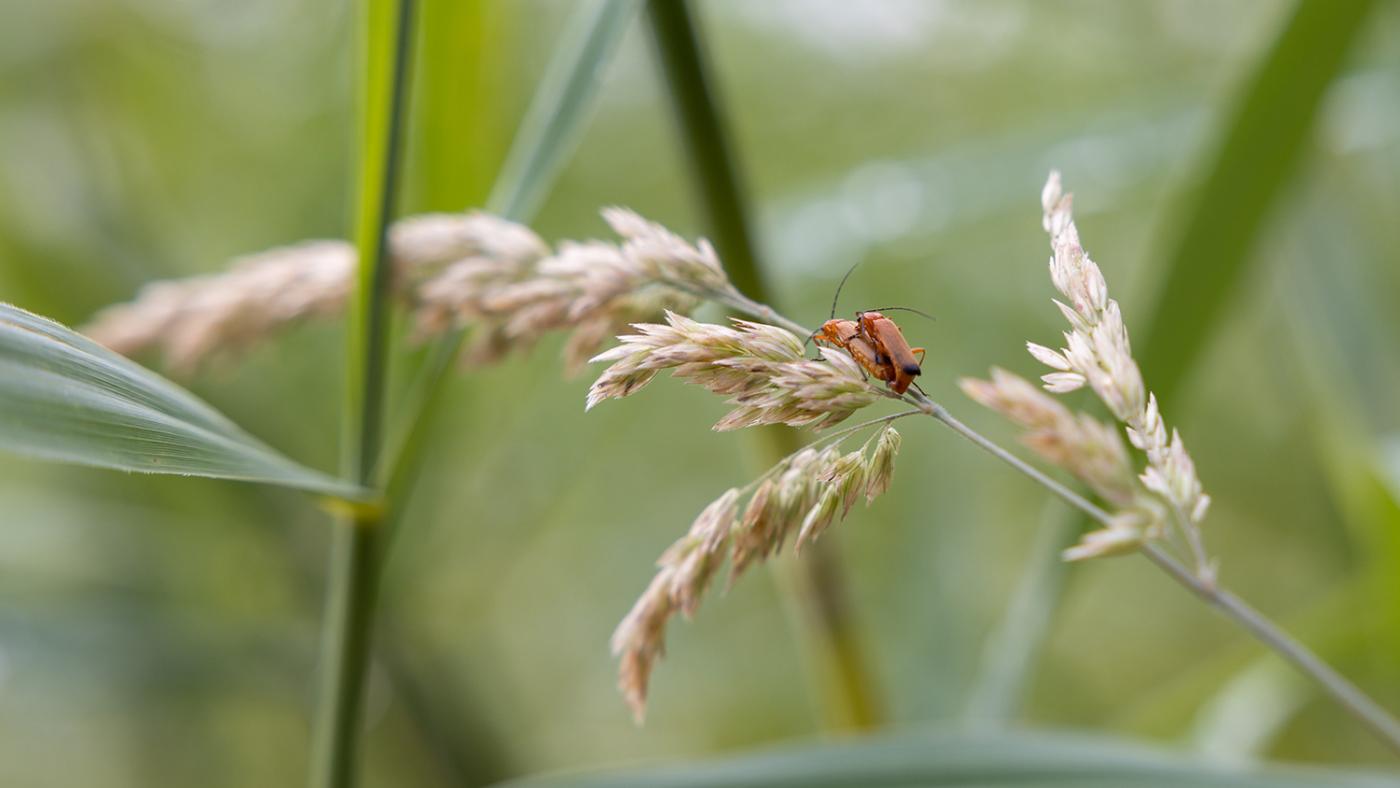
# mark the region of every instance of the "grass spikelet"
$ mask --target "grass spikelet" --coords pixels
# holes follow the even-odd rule
[[[1088,535],[1080,545],[1065,552],[1070,560],[1128,552],[1148,538],[1160,537],[1162,517],[1174,524],[1192,552],[1198,575],[1210,581],[1213,569],[1204,551],[1200,528],[1209,504],[1184,443],[1175,431],[1169,434],[1154,395],[1147,388],[1133,355],[1119,304],[1111,297],[1102,271],[1082,247],[1072,213],[1072,196],[1063,191],[1059,173],[1052,171],[1042,192],[1043,226],[1051,238],[1052,255],[1049,266],[1052,283],[1064,300],[1054,302],[1069,324],[1064,347],[1058,350],[1032,342],[1026,344],[1031,356],[1052,370],[1041,377],[1046,391],[1063,394],[1088,386],[1125,428],[1130,444],[1145,455],[1146,468],[1136,477],[1116,429],[1085,414],[1075,414],[1022,379],[995,368],[991,380],[963,379],[962,388],[971,398],[1011,419],[1028,431],[1022,439],[1043,457],[1073,474],[1120,511],[1122,523]]]
[[[801,339],[784,328],[738,319],[732,327],[703,323],[667,311],[665,324],[635,324],[636,333],[620,336],[620,345],[593,358],[597,362],[612,362],[589,390],[585,408],[590,409],[605,400],[630,396],[649,382],[656,372],[671,369],[674,375],[726,397],[735,408],[713,427],[725,431],[768,423],[822,429],[840,422],[881,397],[881,392],[866,381],[849,354],[824,348],[822,361],[804,358]]]
[[[554,252],[529,228],[485,213],[423,215],[402,219],[391,228],[389,239],[396,294],[412,313],[418,339],[469,326],[474,330],[464,358],[471,364],[487,364],[515,351],[526,350],[549,332],[572,332],[563,349],[566,372],[578,372],[609,339],[636,322],[656,319],[666,311],[690,312],[701,296],[728,290],[729,284],[714,250],[703,240],[696,246],[628,211],[608,208],[607,217],[623,237],[623,243],[562,241]],[[341,241],[318,241],[274,250],[236,261],[228,272],[149,284],[132,302],[107,308],[83,330],[113,350],[129,355],[153,349],[163,352],[170,367],[187,374],[213,356],[232,354],[272,338],[304,319],[334,315],[343,311],[355,262],[354,248]]]
[[[299,320],[339,312],[348,297],[355,256],[352,245],[337,241],[316,241],[277,249],[235,260],[229,271],[221,274],[153,283],[145,287],[134,302],[104,309],[83,331],[114,351],[130,355],[152,346],[161,347],[172,370],[188,374],[213,353],[239,351]]]
[[[671,545],[659,560],[657,574],[614,632],[611,642],[612,652],[620,658],[619,687],[639,724],[643,720],[649,681],[656,660],[664,653],[665,626],[677,612],[691,617],[727,557],[730,565],[730,584],[749,567],[774,555],[792,538],[799,545],[816,538],[837,519],[843,518],[857,499],[865,495],[868,502],[887,488],[899,442],[898,432],[887,425],[858,451],[842,454],[837,447],[840,438],[822,448],[807,447],[783,459],[743,490],[730,489],[700,512],[686,535]],[[746,491],[752,489],[744,506],[739,505]]]

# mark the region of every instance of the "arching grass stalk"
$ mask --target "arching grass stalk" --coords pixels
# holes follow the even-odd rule
[[[1171,578],[1251,634],[1267,647],[1319,684],[1331,697],[1363,723],[1394,750],[1400,754],[1400,721],[1302,644],[1294,639],[1261,613],[1218,584],[1212,575],[1189,569],[1159,545],[1139,540],[1132,545]],[[1122,527],[1122,516],[1103,508],[973,429],[955,417],[942,405],[913,390],[900,397],[880,388],[884,396],[904,401],[916,407],[917,411],[898,413],[899,419],[916,412],[929,416],[1042,486],[1104,527],[1106,533]],[[709,297],[762,320],[778,325],[798,336],[810,333],[805,327],[776,313],[772,308],[749,299],[731,288],[710,293]]]
[[[668,315],[666,325],[646,324],[594,360],[612,362],[590,389],[588,404],[633,395],[663,370],[729,398],[735,409],[715,427],[729,429],[763,423],[830,426],[883,396],[903,400],[1038,483],[1104,527],[1065,552],[1066,559],[1081,560],[1136,551],[1312,679],[1396,751],[1400,753],[1400,722],[1317,656],[1217,582],[1215,564],[1206,556],[1200,530],[1209,504],[1181,436],[1167,430],[1160,410],[1130,353],[1127,329],[1099,269],[1082,247],[1056,173],[1041,196],[1052,247],[1051,279],[1067,303],[1057,304],[1070,323],[1066,349],[1057,351],[1031,343],[1030,354],[1053,369],[1043,380],[1051,393],[1089,387],[1123,426],[1136,455],[1130,454],[1113,424],[1070,411],[1048,394],[1012,374],[995,370],[991,381],[963,380],[966,393],[1026,428],[1029,447],[1083,482],[1111,508],[1098,505],[964,424],[917,389],[898,395],[864,378],[849,355],[824,349],[820,361],[802,358],[801,340],[810,330],[738,292],[728,280],[698,280],[671,284],[765,321],[725,327]],[[623,657],[621,686],[636,709],[644,700],[647,677],[670,613],[693,611],[729,539],[739,544],[763,522],[763,507],[751,502],[743,517],[738,516],[738,489],[716,501],[662,560],[660,571],[613,641]],[[788,519],[811,505],[805,519],[827,520],[862,477],[862,460],[853,456],[840,465],[831,457],[800,470],[800,490],[825,489],[815,500],[808,495]],[[660,238],[644,248],[654,256],[659,249],[678,263],[692,259],[696,251],[659,230]],[[1173,535],[1180,537],[1194,566],[1190,569],[1169,552]],[[733,561],[738,569],[742,551],[736,546]],[[1137,473],[1135,458],[1145,461],[1145,469]]]
[[[1066,552],[1069,559],[1136,550],[1176,581],[1310,678],[1394,750],[1400,754],[1400,721],[1311,651],[1247,603],[1219,585],[1200,539],[1199,526],[1208,502],[1177,434],[1168,439],[1155,401],[1146,390],[1127,349],[1126,331],[1097,269],[1080,246],[1069,212],[1069,199],[1059,191],[1058,175],[1053,175],[1044,195],[1047,229],[1051,234],[1056,255],[1051,272],[1072,306],[1061,305],[1078,335],[1070,334],[1070,349],[1061,355],[1033,344],[1031,353],[1057,370],[1046,376],[1048,389],[1086,383],[1108,397],[1110,408],[1128,423],[1131,442],[1148,455],[1149,467],[1141,476],[1147,491],[1168,499],[1166,518],[1184,539],[1194,566],[1190,569],[1148,534],[1133,530],[1122,541],[1116,536],[1126,530],[1124,512],[1110,512],[1031,465],[954,417],[944,406],[913,390],[900,397],[937,421],[1009,465],[1103,526],[1081,545]],[[1083,416],[1072,419],[1051,409],[1056,405],[999,380],[990,394],[1011,394],[1011,401],[992,402],[964,381],[969,393],[1026,426],[1050,430],[1050,435],[1028,433],[1030,445],[1084,481],[1107,500],[1121,503],[1134,521],[1133,506],[1145,506],[1141,498],[1124,501],[1121,474],[1111,466],[1123,460],[1103,436],[1106,425]],[[806,336],[808,329],[731,290],[711,296],[746,313]],[[1090,325],[1079,314],[1108,314],[1105,325]],[[1110,534],[1109,539],[1093,540],[1094,534]],[[1126,388],[1128,396],[1113,399]]]
[[[590,390],[590,401],[629,396],[665,370],[730,398],[735,408],[717,427],[733,429],[759,424],[832,426],[882,398],[901,399],[1016,468],[1104,526],[1065,553],[1067,558],[1082,559],[1137,551],[1308,675],[1400,752],[1400,723],[1277,626],[1215,583],[1215,566],[1205,555],[1200,533],[1208,502],[1180,436],[1170,432],[1129,351],[1125,323],[1097,267],[1080,246],[1069,213],[1069,201],[1053,178],[1042,196],[1054,251],[1052,279],[1068,303],[1060,305],[1071,326],[1063,351],[1033,344],[1031,354],[1054,370],[1044,378],[1051,393],[1086,386],[1104,401],[1139,455],[1130,454],[1115,425],[1070,411],[1045,392],[1012,374],[994,371],[991,381],[963,381],[967,393],[1026,428],[1025,442],[1040,455],[1085,483],[1105,505],[1095,504],[974,431],[916,390],[900,396],[864,377],[857,363],[842,351],[823,347],[820,361],[803,356],[807,328],[735,290],[715,252],[704,240],[695,245],[628,211],[611,209],[604,214],[623,241],[617,245],[593,242],[585,248],[566,241],[524,279],[497,292],[494,285],[463,288],[455,297],[466,318],[521,328],[579,329],[584,316],[620,317],[644,290],[658,288],[715,301],[765,321],[719,327],[668,313],[666,324],[641,324],[616,347],[595,359],[614,362]],[[887,480],[894,437],[882,453],[817,457],[786,490],[791,496],[778,510],[786,527],[773,532],[753,527],[774,513],[764,506],[756,509],[757,522],[723,527],[739,501],[691,527],[716,540],[708,549],[683,554],[705,558],[701,565],[663,564],[672,577],[653,598],[660,613],[641,620],[663,623],[671,610],[692,610],[722,541],[793,532],[794,516],[803,515],[798,533],[819,534],[872,474]],[[572,281],[578,252],[610,261],[602,281]],[[497,258],[475,252],[439,272],[449,278],[457,265],[473,271]],[[1196,564],[1189,570],[1167,550],[1173,533],[1187,536],[1185,551]],[[499,310],[477,315],[480,298],[493,292],[505,299]],[[343,563],[352,576],[363,567],[352,549]],[[763,541],[767,556],[782,542]],[[372,524],[370,511],[356,518]],[[1139,474],[1133,457],[1147,465]],[[645,649],[659,641],[641,639]],[[604,337],[585,335],[600,344]]]
[[[1175,581],[1250,633],[1266,646],[1320,685],[1332,698],[1370,729],[1395,752],[1400,753],[1400,721],[1306,647],[1294,639],[1261,613],[1215,582],[1207,582],[1157,545],[1147,544],[1139,548],[1143,555]],[[930,402],[929,415],[976,445],[1009,465],[1107,528],[1112,527],[1114,516],[956,419],[943,406]]]

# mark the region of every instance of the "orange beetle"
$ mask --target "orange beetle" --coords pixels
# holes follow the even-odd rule
[[[896,324],[879,310],[857,311],[855,321],[834,318],[839,295],[855,266],[843,277],[833,300],[831,318],[809,339],[844,349],[872,376],[887,383],[895,393],[902,395],[912,386],[917,387],[913,379],[921,374],[921,365],[925,356],[925,348],[911,348]],[[910,311],[931,318],[922,312],[904,307],[885,307],[881,309]]]
[[[857,313],[857,321],[862,339],[866,341],[876,350],[878,363],[887,368],[890,376],[880,378],[888,381],[891,389],[898,394],[904,394],[921,373],[921,365],[926,353],[924,348],[911,348],[897,325],[879,311],[865,311]]]
[[[814,341],[845,349],[859,365],[872,376],[880,380],[889,382],[895,379],[893,366],[883,359],[880,353],[873,344],[863,337],[861,324],[857,321],[838,319],[832,319],[825,322],[818,333],[813,336]]]

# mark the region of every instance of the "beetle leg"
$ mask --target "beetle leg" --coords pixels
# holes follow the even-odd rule
[[[916,348],[912,348],[911,352],[918,355],[918,361],[921,366],[923,365],[926,354],[926,349],[921,347]]]

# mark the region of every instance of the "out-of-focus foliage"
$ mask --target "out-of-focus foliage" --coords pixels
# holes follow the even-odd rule
[[[354,498],[367,492],[285,458],[179,387],[65,327],[8,304],[0,303],[0,401],[4,401],[4,418],[0,423],[0,449],[23,456],[129,471],[256,481]]]
[[[968,734],[916,731],[818,747],[790,747],[726,761],[590,773],[570,773],[510,783],[510,788],[671,788],[693,787],[774,788],[787,785],[808,788],[868,788],[872,785],[929,788],[976,785],[997,788],[1050,785],[1155,788],[1206,786],[1213,788],[1303,788],[1324,784],[1338,788],[1378,788],[1395,784],[1389,776],[1311,770],[1249,769],[1191,762],[1116,741],[1064,735]]]
[[[1374,3],[1369,0],[1299,2],[1255,73],[1244,85],[1217,154],[1205,161],[1203,186],[1193,197],[1164,265],[1164,277],[1144,345],[1144,364],[1155,375],[1160,396],[1169,396],[1213,334],[1216,323],[1230,307],[1240,280],[1244,277],[1270,211],[1279,202],[1310,142],[1319,104],[1364,29]]]
[[[850,308],[902,303],[938,314],[938,323],[906,322],[911,341],[930,347],[924,387],[999,439],[1011,432],[961,399],[952,381],[996,363],[1029,373],[1021,342],[1057,339],[1037,192],[1051,165],[1065,172],[1085,239],[1123,304],[1130,330],[1144,332],[1179,204],[1236,96],[1290,11],[1289,3],[877,2],[707,0],[698,5],[753,194],[772,282],[797,320],[824,318],[836,282],[853,261],[865,260],[841,299]],[[752,476],[743,439],[708,432],[724,405],[700,391],[660,384],[649,396],[583,416],[584,380],[561,380],[554,345],[453,383],[385,582],[382,645],[370,689],[367,776],[371,785],[447,785],[632,759],[700,756],[814,733],[818,721],[772,584],[756,573],[673,630],[645,729],[636,729],[616,693],[606,637],[650,577],[654,558],[717,493]],[[43,785],[295,785],[304,772],[326,527],[299,495],[210,481],[145,478],[4,460],[0,484],[0,730],[0,783]],[[321,0],[174,3],[168,0],[0,0],[0,297],[73,324],[153,278],[214,270],[234,255],[310,237],[346,235],[351,152],[349,5]],[[1400,396],[1400,230],[1400,46],[1395,8],[1381,6],[1324,98],[1319,128],[1191,378],[1163,407],[1187,436],[1214,504],[1207,535],[1230,585],[1286,624],[1390,707],[1400,706],[1400,601],[1384,571],[1398,560],[1395,442]],[[1135,558],[1073,568],[1026,711],[1027,722],[1197,743],[1234,731],[1241,744],[1210,751],[1330,762],[1387,761],[1377,745],[1307,685],[1279,678],[1251,643]],[[838,532],[862,636],[895,723],[956,720],[967,703],[983,649],[1026,560],[1045,494],[934,427],[909,430],[891,493]],[[572,3],[425,0],[405,210],[479,206]],[[535,226],[547,239],[603,235],[598,207],[623,203],[690,234],[703,231],[643,28],[633,27],[605,78],[593,123]],[[323,323],[186,383],[241,424],[316,468],[333,465],[342,373],[340,327]]]

